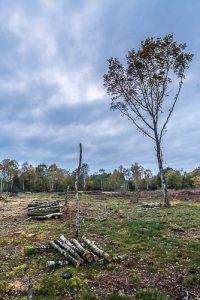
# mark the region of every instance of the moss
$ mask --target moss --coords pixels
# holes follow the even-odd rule
[[[6,277],[11,278],[15,275],[15,272],[13,271],[8,271],[10,272],[6,272]]]
[[[7,281],[5,280],[1,280],[0,283],[0,295],[4,293],[8,293],[10,289],[10,288]]]
[[[50,275],[52,276],[45,276],[40,283],[37,284],[33,286],[33,292],[36,299],[55,299],[55,296],[60,294],[59,293],[66,287],[66,284],[65,280],[62,279],[62,277],[54,276]]]
[[[27,269],[27,264],[23,264],[21,265],[20,265],[16,267],[12,268],[15,270],[13,271],[18,271]]]
[[[69,279],[67,283],[68,287],[72,290],[77,291],[82,287],[88,284],[88,280],[83,278],[84,277],[78,276],[73,276],[73,277]]]

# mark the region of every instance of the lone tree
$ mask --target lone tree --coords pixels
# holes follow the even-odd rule
[[[127,56],[127,67],[124,67],[117,58],[110,58],[108,61],[109,65],[107,74],[104,75],[104,85],[108,93],[111,97],[111,103],[110,105],[112,110],[119,110],[121,114],[127,116],[130,121],[136,126],[138,130],[155,142],[155,147],[164,197],[164,205],[168,207],[169,203],[167,193],[166,180],[163,168],[162,139],[180,93],[185,75],[185,71],[188,67],[189,63],[192,59],[193,55],[185,52],[186,44],[179,44],[173,39],[173,35],[169,34],[161,38],[148,38],[142,42],[138,51],[132,49]]]

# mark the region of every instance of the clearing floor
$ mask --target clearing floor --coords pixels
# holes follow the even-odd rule
[[[116,255],[127,255],[127,259],[118,264],[111,263],[101,266],[94,262],[83,265],[77,269],[70,266],[49,270],[46,266],[46,261],[62,259],[61,255],[52,250],[48,250],[40,253],[32,253],[30,250],[32,246],[48,245],[49,241],[57,238],[62,234],[71,239],[75,232],[75,201],[72,196],[69,201],[69,209],[63,218],[38,221],[25,222],[28,203],[34,200],[42,201],[47,200],[64,200],[64,196],[54,193],[48,194],[42,193],[38,194],[20,194],[16,197],[0,202],[0,299],[28,299],[28,291],[33,293],[33,299],[69,299],[79,299],[83,300],[98,299],[123,300],[134,299],[185,299],[195,299],[195,295],[200,295],[200,202],[172,200],[169,208],[158,208],[154,210],[142,211],[140,203],[135,203],[129,198],[108,197],[99,198],[94,195],[80,195],[81,221],[80,236],[85,235],[111,254]],[[63,274],[68,272],[74,275],[69,279],[63,279]],[[159,199],[145,199],[145,202],[157,202]]]

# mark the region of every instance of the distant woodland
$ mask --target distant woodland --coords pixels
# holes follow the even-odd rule
[[[43,163],[35,166],[25,162],[20,166],[16,160],[12,159],[5,159],[0,162],[0,191],[5,192],[65,192],[69,186],[69,190],[74,190],[75,183],[76,169],[72,171],[63,169],[58,166],[54,163],[49,166]],[[130,168],[126,168],[121,165],[110,173],[101,168],[98,172],[92,173],[91,174],[89,165],[87,163],[83,163],[80,171],[79,190],[123,191],[152,190],[157,190],[161,189],[161,183],[159,174],[153,174],[151,170],[145,168],[137,163],[132,164]],[[164,170],[166,177],[168,189],[182,189],[195,188],[200,186],[200,167],[197,168],[190,172],[186,172],[168,167]]]

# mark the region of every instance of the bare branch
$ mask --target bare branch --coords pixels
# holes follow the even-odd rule
[[[174,109],[176,103],[178,99],[178,97],[180,93],[183,82],[183,78],[182,78],[179,84],[179,87],[177,92],[174,98],[174,100],[172,106],[169,111],[169,113],[166,120],[163,125],[162,130],[161,128],[159,140],[161,142],[162,137],[165,129]]]

